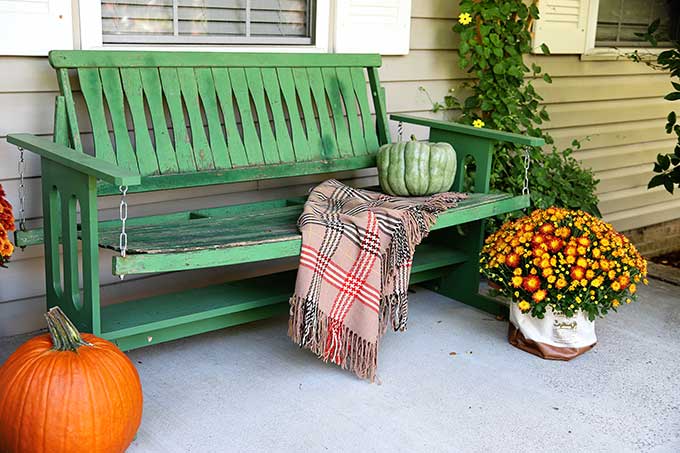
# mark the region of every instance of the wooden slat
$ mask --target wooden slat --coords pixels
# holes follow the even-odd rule
[[[233,101],[230,77],[226,68],[213,68],[212,73],[218,98],[224,119],[226,137],[229,155],[233,167],[245,166],[248,165],[248,158],[244,147],[236,120]]]
[[[192,146],[197,170],[207,170],[214,169],[215,165],[212,152],[205,133],[203,118],[200,107],[197,86],[196,77],[194,68],[178,68],[177,71],[181,91],[184,104],[189,120],[192,139]]]
[[[180,172],[189,172],[196,171],[196,164],[190,142],[185,121],[179,82],[177,70],[173,68],[160,68],[159,72],[161,79],[163,91],[170,115],[173,129],[176,158]]]
[[[139,69],[135,68],[121,68],[121,76],[124,90],[128,106],[129,106],[133,122],[135,142],[135,150],[139,167],[140,174],[144,175],[159,174],[159,167],[149,133],[149,128],[146,120],[146,116],[143,98],[142,85]]]
[[[350,70],[355,94],[357,98],[361,115],[364,137],[368,152],[376,152],[379,146],[376,132],[376,126],[372,119],[367,93],[366,81],[363,68],[352,68]]]
[[[295,84],[291,68],[278,68],[277,73],[279,82],[288,113],[292,133],[293,149],[296,161],[308,161],[312,158],[305,132],[301,120],[301,116],[298,106]]]
[[[263,85],[260,68],[246,68],[245,73],[249,91],[254,103],[260,135],[260,142],[265,163],[269,164],[281,162],[276,141],[272,130],[265,98],[264,86]]]
[[[177,172],[179,169],[176,155],[169,135],[163,103],[161,84],[158,69],[156,68],[140,68],[140,75],[144,93],[146,97],[153,127],[155,141],[156,155],[160,173],[163,174]]]
[[[319,129],[317,125],[316,114],[312,102],[309,80],[306,69],[302,68],[293,68],[293,75],[302,110],[310,151],[310,159],[317,159],[322,157],[323,146]]]
[[[384,89],[380,86],[379,75],[376,68],[369,68],[368,73],[372,96],[374,100],[374,105],[376,116],[376,125],[379,144],[385,144],[390,142],[390,135],[387,117],[386,103],[384,97]]]
[[[308,67],[312,65],[319,67],[380,67],[382,58],[377,54],[363,54],[263,53],[242,53],[196,52],[161,52],[127,51],[51,51],[49,57],[50,64],[55,68],[100,67]]]
[[[265,161],[257,131],[255,126],[250,101],[250,97],[245,72],[242,68],[229,68],[229,75],[232,82],[232,89],[237,102],[238,111],[240,115],[241,123],[243,130],[243,139],[249,164],[261,164]]]
[[[64,97],[70,135],[70,141],[73,148],[78,152],[82,152],[83,150],[80,133],[78,125],[76,108],[70,83],[69,75],[67,69],[59,69],[57,72],[57,77],[61,92]]]
[[[284,177],[309,175],[367,168],[375,166],[375,154],[342,159],[321,160],[293,163],[284,163],[265,166],[261,165],[236,168],[228,171],[199,172],[142,177],[142,185],[129,187],[129,193],[203,186],[218,184],[279,178]],[[107,184],[100,184],[98,188],[98,195],[107,195],[118,194],[118,187]]]
[[[127,121],[125,113],[124,99],[119,72],[118,68],[102,68],[99,70],[103,89],[111,118],[115,142],[116,160],[117,164],[122,167],[127,169],[139,171],[139,167],[137,161],[128,132]]]
[[[325,89],[330,103],[335,133],[339,154],[344,157],[348,157],[354,155],[347,127],[343,106],[336,68],[322,68],[321,72],[324,80]]]
[[[337,139],[336,141],[335,132],[329,114],[323,77],[320,68],[308,68],[307,72],[314,102],[318,115],[318,119],[320,124],[322,148],[322,157],[325,159],[331,159],[339,157]],[[308,120],[307,115],[304,119]]]
[[[222,129],[221,121],[218,110],[215,90],[215,86],[210,68],[195,68],[198,90],[206,116],[210,141],[210,147],[212,151],[215,167],[219,169],[231,168],[232,166],[227,150],[227,147]]]
[[[292,162],[296,160],[288,130],[281,97],[281,90],[275,68],[262,68],[261,73],[264,86],[268,101],[268,105],[273,117],[276,139],[280,160],[283,162]]]
[[[108,162],[115,163],[116,159],[110,137],[104,109],[102,86],[97,69],[82,68],[78,70],[79,80],[82,94],[85,100],[91,125],[95,148],[96,156]]]
[[[358,112],[357,99],[354,93],[353,84],[349,68],[336,68],[337,79],[344,103],[347,121],[349,125],[349,132],[354,155],[363,155],[367,153],[367,148],[362,127],[359,119]]]

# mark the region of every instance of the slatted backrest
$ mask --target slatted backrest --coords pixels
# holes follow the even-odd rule
[[[204,53],[194,52],[57,51],[50,53],[50,62],[57,71],[62,94],[65,99],[71,145],[81,152],[84,148],[78,119],[89,118],[95,156],[146,176],[139,191],[307,174],[371,166],[376,149],[388,140],[385,106],[377,71],[382,59],[377,55]],[[75,72],[84,102],[80,112],[70,84]]]

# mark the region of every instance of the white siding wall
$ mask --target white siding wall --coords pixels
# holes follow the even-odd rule
[[[607,219],[623,230],[680,217],[680,197],[673,198],[659,190],[647,191],[645,187],[655,155],[668,149],[672,143],[663,132],[663,119],[669,106],[660,98],[668,87],[668,76],[655,73],[644,65],[627,62],[597,61],[582,61],[576,56],[534,56],[535,60],[553,76],[553,85],[537,84],[553,117],[550,129],[559,145],[566,146],[574,138],[590,137],[578,155],[584,164],[594,168],[602,181],[600,185],[601,207]],[[407,112],[432,116],[430,102],[417,88],[424,85],[435,99],[441,99],[451,87],[459,87],[467,76],[457,67],[457,40],[451,30],[458,13],[455,1],[447,0],[413,1],[411,28],[411,52],[406,56],[385,56],[381,75],[387,94],[388,111]],[[17,150],[3,138],[10,132],[27,132],[49,136],[52,129],[53,101],[57,91],[55,77],[45,58],[19,57],[0,57],[0,171],[0,180],[13,204],[17,206]],[[0,336],[33,330],[42,326],[44,284],[42,247],[31,247],[23,251],[17,250],[8,269],[0,269]],[[285,179],[130,196],[130,216],[235,203],[304,193],[319,177]],[[102,303],[112,303],[155,292],[160,288],[167,292],[179,287],[198,286],[223,279],[263,272],[262,265],[240,266],[134,279],[129,277],[123,282],[112,276],[110,270],[111,252],[101,251]],[[41,222],[39,160],[27,152],[27,215],[33,224]],[[375,183],[374,171],[369,170],[340,175],[362,185]],[[116,215],[118,199],[101,199],[101,218],[111,218]],[[406,132],[426,137],[426,128],[407,128]],[[291,267],[294,263],[289,260],[279,265]]]

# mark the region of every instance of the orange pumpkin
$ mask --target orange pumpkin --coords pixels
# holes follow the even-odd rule
[[[90,334],[81,334],[57,306],[46,314],[49,333],[29,340],[16,350],[0,369],[0,451],[11,453],[73,453],[77,452],[100,453],[124,452],[133,440],[141,421],[142,411],[142,394],[140,380],[134,365],[114,344]]]

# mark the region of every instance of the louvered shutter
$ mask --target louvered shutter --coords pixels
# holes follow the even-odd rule
[[[534,52],[540,53],[540,47],[544,42],[553,54],[582,54],[586,49],[586,40],[588,24],[588,14],[590,6],[590,1],[598,0],[544,0],[539,3],[540,19],[535,23]]]
[[[222,44],[235,43],[256,44],[311,44],[311,0],[102,0],[102,26],[103,40],[104,44],[124,43],[167,44]]]
[[[380,53],[386,55],[401,55],[409,53],[411,0],[342,0],[336,1],[335,46],[335,52],[364,53]]]
[[[47,55],[48,51],[54,49],[73,49],[71,0],[0,0],[0,55]]]

